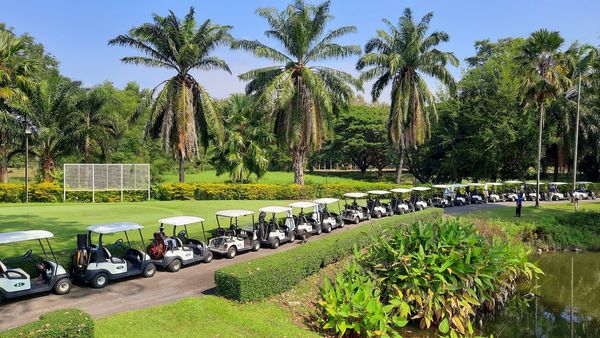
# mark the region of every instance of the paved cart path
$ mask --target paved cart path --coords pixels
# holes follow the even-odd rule
[[[182,268],[178,273],[171,273],[159,270],[153,278],[136,277],[126,280],[109,283],[104,289],[94,289],[88,286],[82,286],[74,285],[72,290],[69,294],[61,296],[50,293],[27,298],[20,298],[12,300],[7,300],[0,305],[0,331],[27,323],[37,319],[43,313],[64,308],[77,308],[87,312],[94,318],[101,318],[114,313],[132,310],[173,302],[182,298],[212,293],[215,287],[214,276],[215,271],[226,266],[289,250],[303,244],[297,243],[281,245],[277,250],[262,248],[257,252],[240,253],[235,259],[218,258],[216,254],[214,260],[208,264],[198,264]],[[364,222],[357,225],[349,224],[343,228],[309,238],[309,241],[319,240],[365,224]]]

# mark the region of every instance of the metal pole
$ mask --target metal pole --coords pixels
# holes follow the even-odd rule
[[[123,202],[123,164],[121,164],[120,167],[120,180],[121,196],[121,202]]]
[[[66,166],[67,165],[63,164],[63,202],[67,201],[66,200],[66,181],[65,170]]]
[[[92,165],[92,201],[94,204],[95,200],[95,166],[94,164],[90,164]]]
[[[537,174],[536,200],[536,207],[539,206],[540,190],[540,182],[541,162],[541,156],[542,140],[543,118],[543,112],[544,114],[543,106],[543,102],[540,102],[540,109],[539,128],[538,151]]]
[[[25,174],[26,192],[26,203],[28,203],[29,199],[29,187],[28,183],[29,175],[28,171],[29,165],[29,147],[28,142],[29,136],[28,131],[27,129],[25,133],[26,135],[26,170]]]
[[[576,115],[575,136],[575,146],[574,150],[573,171],[573,193],[575,192],[576,186],[577,173],[578,151],[578,142],[579,126],[580,108],[581,88],[581,84],[582,78],[580,73],[578,84],[578,88],[577,111]],[[574,201],[574,195],[573,197],[573,203]]]

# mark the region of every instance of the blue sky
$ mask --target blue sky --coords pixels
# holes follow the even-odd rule
[[[125,48],[107,46],[107,41],[141,23],[150,21],[152,12],[165,15],[169,9],[181,16],[185,15],[190,6],[195,6],[197,20],[202,21],[208,18],[219,24],[228,24],[234,26],[232,33],[236,38],[267,40],[263,34],[268,25],[254,13],[257,7],[276,7],[280,9],[290,2],[277,0],[214,0],[184,1],[128,0],[77,1],[55,0],[51,1],[11,0],[3,2],[0,20],[20,33],[28,32],[45,45],[46,49],[60,61],[63,74],[91,86],[107,80],[120,87],[133,80],[145,87],[152,87],[168,77],[171,72],[158,69],[122,64],[119,59],[124,56],[135,55],[137,51]],[[440,48],[452,51],[462,60],[474,54],[473,41],[487,38],[494,39],[510,36],[525,36],[540,28],[559,30],[569,45],[574,40],[600,45],[600,0],[565,1],[547,0],[503,0],[499,1],[475,0],[452,1],[398,0],[332,0],[332,13],[335,17],[330,28],[354,24],[359,31],[340,41],[362,46],[382,26],[381,19],[386,17],[395,23],[405,7],[411,7],[418,18],[430,11],[435,12],[431,28],[448,32],[451,40]],[[267,64],[245,52],[222,49],[216,52],[230,64],[233,74],[222,72],[205,72],[193,74],[215,97],[222,98],[233,92],[242,92],[245,84],[237,80],[237,74]],[[329,62],[337,67],[354,73],[355,58]],[[458,78],[461,72],[459,68],[452,70]]]

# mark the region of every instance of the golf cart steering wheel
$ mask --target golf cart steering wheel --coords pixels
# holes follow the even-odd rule
[[[24,259],[31,258],[32,253],[32,249],[29,249],[23,256]]]
[[[114,246],[116,248],[121,247],[123,243],[123,239],[117,239],[119,240],[115,241]]]

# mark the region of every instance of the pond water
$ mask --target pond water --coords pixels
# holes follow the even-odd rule
[[[536,293],[540,296],[531,301],[528,307],[511,307],[495,315],[492,319],[484,320],[482,330],[487,335],[492,334],[496,337],[600,337],[600,253],[554,253],[540,256],[537,262],[545,274],[538,282],[539,287]]]

